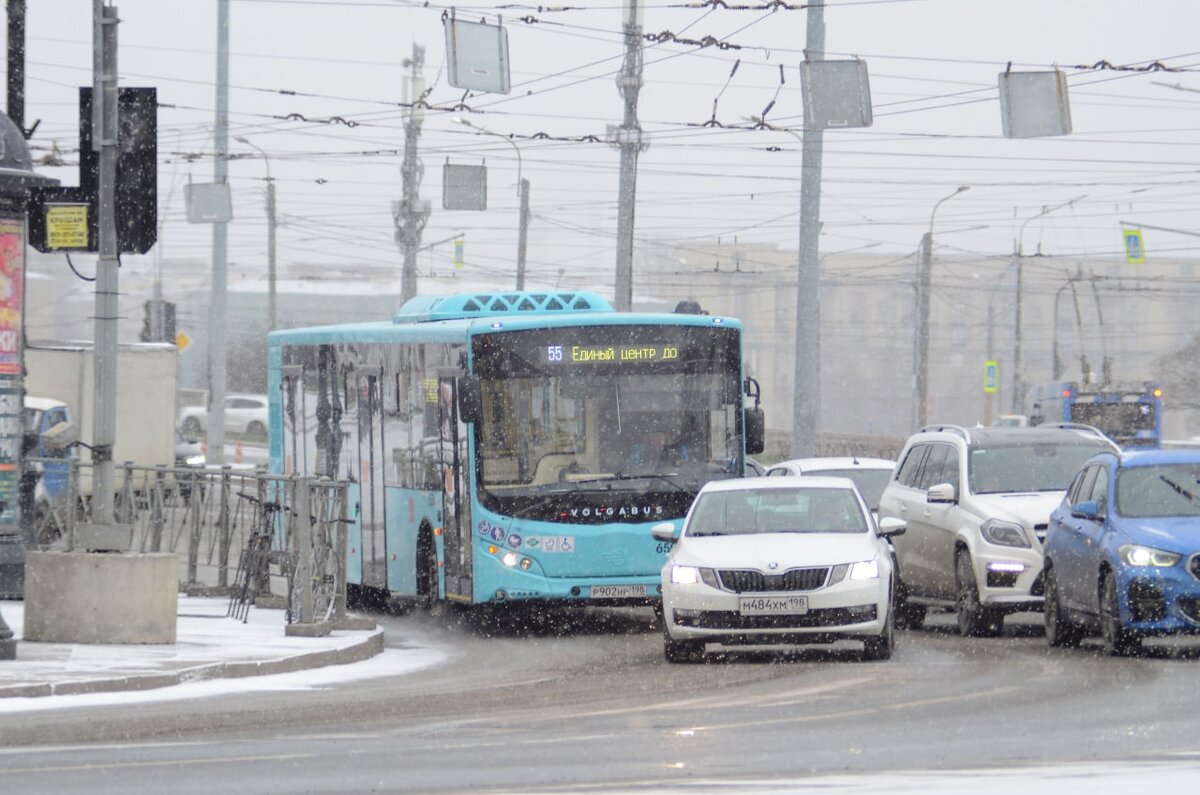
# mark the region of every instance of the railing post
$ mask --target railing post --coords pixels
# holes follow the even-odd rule
[[[223,588],[228,587],[228,571],[231,542],[230,499],[230,492],[231,482],[229,465],[224,465],[221,472],[220,504],[217,522],[218,528],[218,585]]]
[[[299,606],[299,623],[312,623],[314,615],[314,605],[312,589],[313,566],[312,543],[313,532],[311,517],[310,481],[307,477],[299,478],[296,491],[295,511],[296,517],[295,526],[296,569],[292,582],[292,589],[298,589],[299,593],[290,594],[290,603]]]
[[[161,553],[162,536],[165,525],[164,498],[166,472],[162,465],[158,465],[156,469],[154,486],[151,496],[151,505],[149,551],[153,553]]]
[[[67,552],[75,551],[75,532],[78,494],[79,494],[78,484],[80,471],[78,460],[73,456],[68,459],[68,475],[64,498],[63,512],[66,525],[67,543]]]
[[[198,477],[194,480],[189,502],[190,535],[189,535],[187,565],[187,586],[191,587],[197,584],[198,559],[201,539],[201,515],[206,496],[201,492],[206,483],[206,478]]]
[[[123,482],[121,492],[121,499],[120,514],[117,521],[122,524],[132,525],[134,512],[133,461],[125,461],[123,465]]]
[[[335,621],[341,621],[346,618],[347,596],[347,558],[346,553],[348,532],[346,520],[347,487],[333,482],[331,495],[332,499],[332,512],[329,518],[335,525],[337,531],[333,534],[335,549],[331,551],[335,558],[337,582],[337,592],[335,600],[334,617]]]

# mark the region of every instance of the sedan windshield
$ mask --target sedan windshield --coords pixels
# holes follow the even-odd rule
[[[822,488],[774,489],[741,489],[734,491],[713,491],[698,497],[685,533],[692,537],[703,536],[746,535],[760,533],[862,533],[868,530],[868,521],[854,492],[846,488]]]
[[[970,483],[972,492],[977,494],[1052,491],[1065,491],[1084,462],[1101,449],[1096,444],[1073,444],[1045,443],[1032,445],[985,448],[975,448],[970,451]]]
[[[1137,518],[1168,517],[1191,517],[1200,516],[1200,464],[1194,463],[1125,468],[1118,474],[1117,483],[1116,510],[1122,516]]]

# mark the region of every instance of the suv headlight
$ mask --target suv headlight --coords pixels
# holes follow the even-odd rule
[[[984,539],[990,543],[1001,546],[1030,548],[1031,544],[1022,525],[995,519],[989,519],[981,525],[981,532]]]
[[[1147,566],[1164,568],[1174,566],[1182,557],[1178,554],[1139,545],[1121,545],[1118,550],[1119,557],[1126,564],[1132,566]]]

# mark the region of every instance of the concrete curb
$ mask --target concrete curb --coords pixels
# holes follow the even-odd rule
[[[371,658],[384,650],[384,632],[378,629],[367,637],[343,648],[322,650],[269,660],[212,663],[194,666],[167,673],[156,673],[85,681],[24,685],[0,686],[0,698],[37,698],[58,695],[71,695],[149,690],[220,678],[240,678],[277,674],[357,662]]]

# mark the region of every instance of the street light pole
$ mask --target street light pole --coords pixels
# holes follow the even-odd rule
[[[266,173],[266,211],[268,223],[268,332],[275,330],[277,323],[277,300],[276,283],[277,279],[276,260],[276,200],[275,185],[271,176],[269,158],[264,150],[243,136],[236,136],[235,140],[258,151],[263,157]]]
[[[522,178],[523,164],[520,149],[511,138],[479,126],[464,118],[459,117],[455,121],[474,130],[479,134],[488,135],[502,139],[512,146],[517,157],[518,167],[517,179],[519,204],[519,220],[517,258],[517,268],[515,284],[515,289],[519,291],[524,289],[525,283],[527,236],[529,217],[529,180]]]
[[[931,213],[929,228],[922,238],[920,246],[920,268],[917,286],[916,302],[918,321],[916,353],[916,385],[915,428],[924,427],[928,421],[928,384],[929,368],[931,284],[933,233],[934,218],[940,205],[949,199],[970,189],[968,185],[959,185],[955,191],[936,202]]]
[[[1064,207],[1070,206],[1086,197],[1085,194],[1051,207],[1043,206],[1040,212],[1026,219],[1019,228],[1014,244],[1013,256],[1016,268],[1013,369],[1012,382],[1011,410],[1013,414],[1020,414],[1024,396],[1021,384],[1022,342],[1023,259],[1023,236],[1026,226],[1032,221]]]

